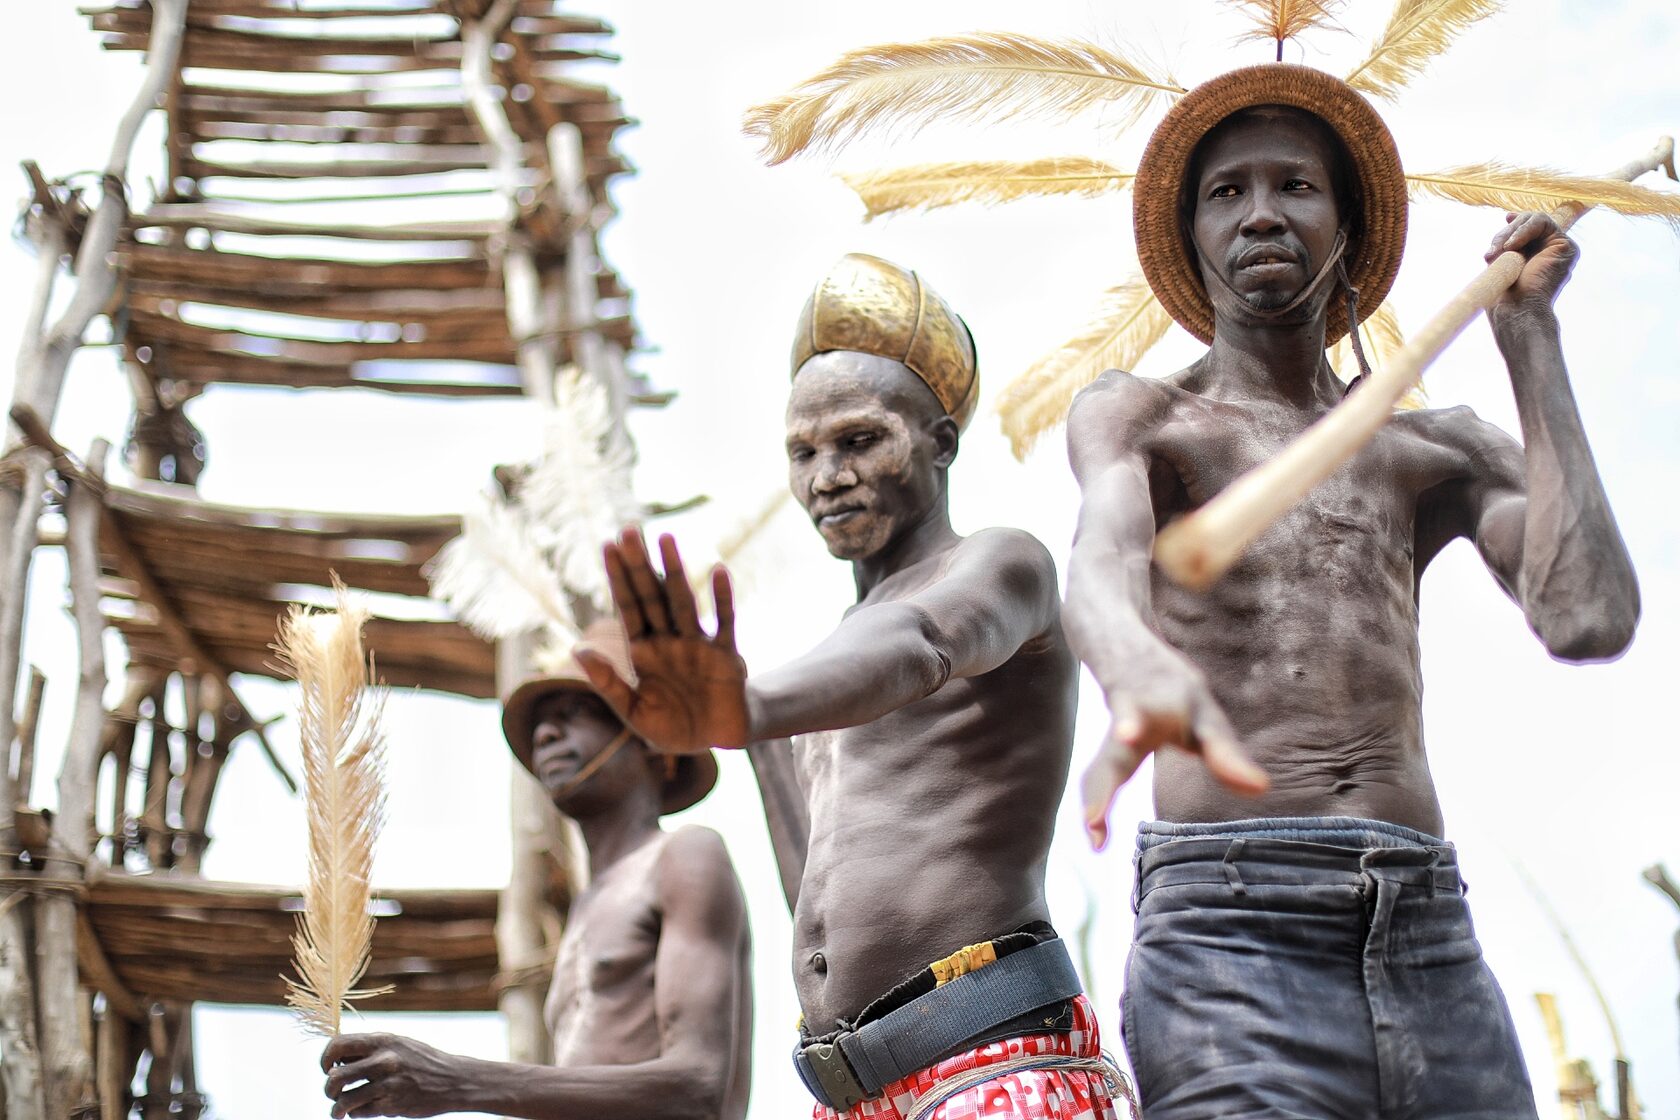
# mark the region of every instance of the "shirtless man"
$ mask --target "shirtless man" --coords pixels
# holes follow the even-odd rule
[[[1137,846],[1137,923],[1124,1007],[1124,1032],[1147,1118],[1536,1116],[1510,1015],[1476,943],[1424,753],[1417,600],[1423,569],[1452,539],[1468,538],[1554,658],[1577,663],[1618,657],[1631,640],[1639,609],[1637,587],[1573,402],[1552,307],[1577,251],[1544,215],[1512,215],[1487,254],[1520,250],[1528,264],[1489,317],[1514,390],[1527,447],[1462,408],[1401,412],[1359,454],[1274,525],[1207,594],[1181,590],[1149,565],[1155,532],[1278,451],[1344,396],[1323,352],[1349,321],[1350,287],[1366,312],[1387,292],[1404,238],[1404,185],[1391,139],[1366,102],[1333,77],[1278,64],[1230,73],[1185,96],[1153,136],[1137,177],[1139,253],[1152,286],[1180,321],[1212,342],[1204,357],[1164,380],[1109,371],[1073,405],[1067,438],[1083,498],[1066,608],[1070,640],[1106,693],[1113,727],[1083,781],[1088,824],[1100,847],[1113,794],[1149,752],[1156,753],[1154,792],[1159,821],[1144,824]]]
[[[662,831],[658,817],[696,804],[714,785],[718,768],[709,753],[672,758],[653,753],[614,716],[571,662],[555,672],[523,683],[504,705],[503,729],[515,755],[580,827],[588,850],[590,883],[571,905],[546,1008],[554,1040],[553,1067],[494,1062],[447,1054],[412,1039],[388,1034],[347,1034],[330,1042],[321,1058],[334,1117],[425,1117],[454,1112],[483,1112],[542,1120],[657,1120],[741,1120],[747,1112],[752,1021],[749,932],[741,890],[719,836],[698,826]],[[628,669],[624,637],[617,623],[596,623],[585,636],[597,656]]]
[[[809,813],[809,837],[794,913],[794,973],[804,1021],[795,1063],[819,1102],[814,1115],[897,1119],[921,1099],[936,1104],[968,1073],[975,1079],[930,1116],[1067,1117],[1113,1117],[1093,1019],[1063,946],[1049,928],[1043,886],[1053,819],[1069,768],[1077,667],[1060,630],[1055,565],[1034,537],[1006,528],[958,536],[947,515],[947,474],[977,394],[974,349],[965,324],[915,274],[874,257],[846,256],[807,302],[795,343],[786,440],[791,487],[833,555],[851,563],[859,600],[805,657],[750,678],[735,646],[728,574],[713,572],[718,632],[704,633],[673,540],[661,539],[662,576],[634,530],[607,551],[609,577],[631,638],[636,686],[591,655],[579,654],[597,689],[650,743],[675,752],[798,736],[797,759]],[[1066,1069],[988,1069],[1015,1057]]]

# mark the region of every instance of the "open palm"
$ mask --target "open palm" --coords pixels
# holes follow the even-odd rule
[[[731,586],[727,571],[718,565],[711,576],[717,619],[716,635],[706,635],[674,538],[665,534],[659,540],[664,572],[656,571],[639,528],[629,528],[603,549],[609,584],[627,635],[636,682],[624,681],[605,658],[582,646],[575,655],[598,692],[636,733],[660,750],[695,754],[714,746],[739,748],[750,740],[745,663],[736,650]]]

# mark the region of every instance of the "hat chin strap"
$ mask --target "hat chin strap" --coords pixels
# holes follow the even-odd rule
[[[561,785],[551,796],[556,798],[568,794],[576,789],[601,769],[632,737],[632,730],[627,724],[602,751],[569,780]]]
[[[1311,281],[1283,306],[1265,309],[1254,308],[1248,301],[1225,277],[1219,268],[1203,268],[1204,279],[1209,275],[1229,294],[1243,304],[1247,313],[1264,321],[1275,321],[1295,311],[1317,294],[1332,277],[1339,274],[1345,276],[1345,271],[1340,267],[1348,241],[1347,229],[1339,228],[1330,251]],[[1205,264],[1209,258],[1191,238],[1198,255]]]

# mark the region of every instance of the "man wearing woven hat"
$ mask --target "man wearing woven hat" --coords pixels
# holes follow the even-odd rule
[[[1638,589],[1573,403],[1552,306],[1577,252],[1544,215],[1513,215],[1488,252],[1518,250],[1528,258],[1519,281],[1489,316],[1515,392],[1526,448],[1463,408],[1401,413],[1362,451],[1285,516],[1206,594],[1178,589],[1148,563],[1156,531],[1270,456],[1333,407],[1345,392],[1323,351],[1383,299],[1398,267],[1405,237],[1406,193],[1395,145],[1374,110],[1347,85],[1314,69],[1278,64],[1229,73],[1182,97],[1151,138],[1135,184],[1140,263],[1163,306],[1211,348],[1184,371],[1156,381],[1110,371],[1076,401],[1069,419],[1070,456],[1084,494],[1066,605],[1070,641],[1106,692],[1113,724],[1082,789],[1093,842],[1104,844],[1115,790],[1156,749],[1154,821],[1138,836],[1135,937],[1124,1004],[1124,1032],[1147,1117],[1535,1117],[1533,1098],[1507,1007],[1475,941],[1423,749],[1417,591],[1424,567],[1452,539],[1468,537],[1553,656],[1570,662],[1615,658],[1629,644],[1638,612]]]
[[[710,752],[675,757],[656,754],[615,717],[570,658],[557,670],[522,683],[505,702],[502,726],[516,758],[580,826],[589,853],[589,884],[573,903],[559,948],[546,1010],[554,1040],[553,1067],[490,1062],[447,1054],[413,1040],[388,1034],[344,1035],[330,1043],[322,1059],[334,1116],[428,1116],[456,1112],[488,1112],[510,1117],[670,1117],[742,1120],[749,1095],[752,1016],[749,937],[743,896],[717,833],[695,826],[662,831],[658,817],[689,807],[709,793],[718,771]],[[631,674],[624,633],[616,622],[600,622],[584,635],[594,655]]]
[[[1069,767],[1077,666],[1062,635],[1054,564],[1042,545],[1024,532],[997,528],[959,537],[948,519],[947,474],[978,393],[974,345],[964,322],[914,273],[871,256],[843,259],[808,300],[796,336],[785,436],[791,487],[833,555],[851,563],[859,601],[810,653],[771,672],[749,675],[735,648],[730,583],[721,568],[712,574],[718,632],[704,633],[674,541],[661,540],[662,573],[633,529],[607,550],[608,574],[631,640],[636,685],[590,654],[583,661],[596,687],[638,732],[663,749],[685,751],[800,736],[792,750],[809,815],[805,850],[779,853],[799,866],[794,917],[794,974],[804,1019],[794,1059],[823,1119],[1000,1117],[1111,1120],[1115,1114],[1094,1020],[1064,946],[1048,925],[1043,878],[1054,817]]]

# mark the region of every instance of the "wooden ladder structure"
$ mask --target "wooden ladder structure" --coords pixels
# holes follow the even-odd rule
[[[628,120],[609,89],[572,78],[569,63],[612,58],[597,46],[611,28],[549,0],[119,0],[83,12],[107,49],[146,52],[145,76],[97,185],[54,182],[32,165],[24,229],[41,262],[0,455],[0,1113],[14,1120],[198,1117],[204,1106],[193,1065],[192,1002],[280,1004],[297,892],[204,880],[199,874],[219,774],[234,744],[249,738],[292,783],[239,692],[239,675],[274,676],[269,648],[278,614],[338,574],[353,588],[422,600],[425,564],[459,529],[458,519],[238,508],[205,502],[195,493],[206,449],[184,406],[210,386],[350,387],[445,397],[525,395],[552,402],[557,372],[572,365],[606,385],[620,427],[630,405],[664,401],[624,368],[635,337],[627,288],[600,260],[596,234],[613,213],[605,184],[628,169],[612,144]],[[547,1059],[541,1004],[546,962],[568,895],[566,833],[531,781],[515,773],[513,878],[505,891],[394,891],[378,928],[371,981],[398,986],[370,1008],[504,1011],[514,1060]],[[32,808],[38,718],[51,686],[38,671],[22,678],[27,579],[38,548],[64,548],[81,658],[55,813]],[[366,635],[389,682],[492,698],[525,671],[519,641],[493,648],[447,618],[376,613]],[[134,485],[108,483],[103,442],[79,457],[51,435],[70,360],[93,321],[107,318],[135,399],[125,455]],[[142,212],[131,210],[130,155],[143,120],[163,112],[166,177]],[[120,696],[107,711],[106,630],[119,632],[127,652]],[[46,310],[59,284],[74,284],[65,312],[49,323]],[[455,217],[474,198],[489,217]]]

